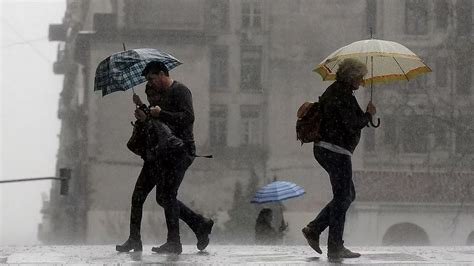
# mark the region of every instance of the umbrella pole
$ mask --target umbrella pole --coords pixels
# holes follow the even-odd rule
[[[371,56],[371,76],[370,91],[370,100],[372,103],[373,97],[373,56]],[[372,37],[372,32],[371,35]]]
[[[281,218],[281,226],[284,226],[286,224],[284,218],[283,209],[282,205],[283,206],[281,202],[279,204],[280,208]]]
[[[373,56],[371,56],[371,74],[370,91],[370,100],[372,103],[373,97]],[[376,128],[380,126],[380,118],[377,118],[377,124],[374,124],[372,120],[372,118],[369,122],[372,127]]]
[[[282,234],[284,230],[281,230],[281,228],[285,228],[286,231],[288,224],[285,222],[284,217],[283,210],[283,206],[282,208],[283,204],[280,202],[279,201],[281,215],[281,219],[280,230],[279,230]],[[283,234],[282,236],[283,244],[285,244],[285,240],[286,240]]]
[[[123,47],[123,50],[126,51],[126,47],[124,43],[122,43]],[[134,95],[135,94],[134,87],[132,87],[132,91]]]

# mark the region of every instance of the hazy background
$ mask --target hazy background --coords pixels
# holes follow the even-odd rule
[[[200,153],[214,153],[216,160],[195,160],[191,174],[181,189],[181,199],[216,217],[229,217],[213,235],[225,243],[240,237],[243,242],[252,238],[257,208],[248,202],[258,187],[276,177],[293,181],[305,187],[307,194],[302,198],[285,203],[285,216],[290,225],[286,243],[305,244],[300,230],[331,197],[330,185],[326,173],[314,161],[310,145],[300,147],[294,136],[294,115],[298,106],[305,100],[316,99],[328,84],[310,69],[336,48],[370,36],[368,25],[376,26],[375,37],[402,43],[419,55],[435,71],[412,81],[376,86],[374,97],[383,124],[379,130],[366,129],[353,163],[357,190],[356,208],[352,208],[347,229],[351,233],[347,243],[366,245],[420,243],[435,245],[462,245],[474,243],[473,145],[472,120],[472,71],[472,59],[472,0],[432,1],[352,0],[266,1],[253,7],[246,1],[231,1],[219,7],[221,0],[205,1],[188,0],[146,1],[86,1],[44,0],[28,1],[0,0],[2,29],[1,70],[1,179],[53,176],[58,162],[60,166],[71,166],[78,173],[71,186],[72,195],[64,197],[54,193],[49,197],[50,180],[0,185],[0,245],[37,243],[37,227],[41,219],[42,197],[51,201],[44,206],[50,211],[43,219],[42,239],[46,244],[71,243],[116,243],[125,239],[128,227],[130,196],[140,165],[140,159],[128,152],[124,144],[130,135],[133,106],[130,101],[131,91],[102,98],[91,90],[90,82],[97,64],[105,57],[122,49],[122,41],[130,48],[157,47],[182,58],[184,65],[173,72],[173,76],[193,88],[196,115],[195,134]],[[68,18],[61,25],[69,29],[72,37],[77,36],[76,30],[97,30],[91,46],[83,47],[82,38],[66,40],[64,52],[79,56],[56,60],[58,42],[48,42],[48,26],[60,23],[64,15]],[[165,223],[161,208],[149,197],[143,233],[150,242],[164,237]],[[148,33],[157,30],[184,32],[178,39],[171,34],[162,39]],[[57,118],[59,95],[62,90],[62,121],[61,148],[58,152],[60,122]],[[61,67],[71,67],[71,72],[55,75],[52,68],[54,60]],[[363,108],[370,97],[365,89],[360,89],[358,97]],[[146,30],[136,36],[131,31],[142,28]],[[209,10],[205,9],[209,3],[216,4]],[[216,40],[202,41],[214,35]],[[77,147],[95,147],[82,150]]]
[[[66,1],[60,0],[45,0],[25,1],[1,0],[1,30],[0,34],[2,46],[1,53],[1,106],[0,111],[1,123],[0,142],[1,150],[0,179],[9,179],[54,176],[60,123],[57,117],[58,100],[62,85],[63,76],[54,74],[51,68],[56,56],[57,42],[48,42],[48,26],[52,23],[60,23],[64,14],[66,6]],[[51,181],[40,181],[0,184],[0,245],[17,244],[32,244],[37,243],[37,227],[41,217],[40,211],[42,204],[42,194],[48,195]]]

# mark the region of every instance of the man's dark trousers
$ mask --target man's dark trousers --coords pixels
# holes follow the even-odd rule
[[[132,196],[132,203],[130,223],[130,238],[135,239],[141,239],[140,234],[143,206],[147,196],[156,185],[156,199],[159,205],[164,208],[166,221],[168,229],[168,241],[180,242],[179,229],[179,219],[182,219],[195,233],[203,222],[203,217],[197,214],[177,199],[177,193],[186,171],[195,158],[188,152],[183,149],[180,149],[171,153],[157,162],[145,162],[137,181]]]
[[[318,146],[314,146],[314,155],[319,164],[327,171],[329,175],[333,193],[333,199],[329,202],[312,222],[308,226],[313,230],[319,233],[323,232],[329,225],[328,245],[328,249],[332,249],[336,250],[343,245],[343,240],[344,226],[346,213],[350,205],[355,200],[355,190],[352,178],[352,170],[351,157],[347,155],[336,153]]]

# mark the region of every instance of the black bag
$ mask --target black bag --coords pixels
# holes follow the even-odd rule
[[[132,122],[133,128],[132,136],[131,136],[127,143],[127,148],[135,154],[143,157],[145,153],[146,141],[146,135],[143,128],[135,123],[134,125]]]
[[[297,112],[297,116],[296,129],[297,140],[300,140],[302,146],[304,143],[317,142],[320,140],[319,130],[321,119],[319,108],[319,102],[304,102],[299,108]]]
[[[151,128],[150,133],[147,137],[149,138],[146,147],[145,151],[146,161],[154,161],[160,158],[167,157],[180,149],[184,149],[184,142],[180,138],[176,137],[170,127],[165,124],[157,119],[151,119],[148,121]]]
[[[149,119],[143,122],[137,122],[133,124],[134,128],[132,135],[127,143],[128,149],[137,155],[141,156],[146,161],[154,161],[166,157],[179,149],[184,148],[184,143],[180,138],[176,137],[171,129],[165,124],[157,119]]]

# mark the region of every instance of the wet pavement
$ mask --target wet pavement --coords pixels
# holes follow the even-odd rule
[[[175,265],[218,264],[222,265],[235,264],[282,264],[286,265],[305,264],[323,265],[346,264],[366,265],[375,264],[408,264],[412,265],[417,264],[427,265],[440,264],[474,265],[474,246],[444,247],[349,247],[354,251],[362,253],[362,257],[355,259],[348,259],[333,261],[328,260],[325,253],[319,255],[306,246],[247,246],[225,245],[210,245],[205,252],[197,252],[196,247],[189,245],[183,246],[183,253],[179,255],[159,255],[151,252],[151,246],[144,246],[144,252],[116,253],[114,245],[89,245],[85,246],[0,246],[0,264],[17,264],[170,264]]]

